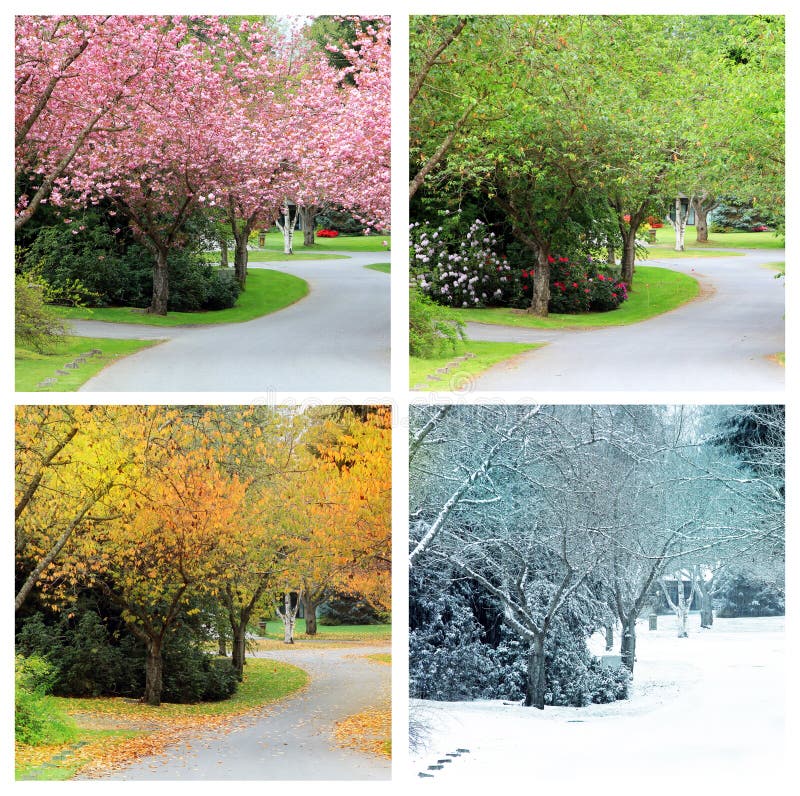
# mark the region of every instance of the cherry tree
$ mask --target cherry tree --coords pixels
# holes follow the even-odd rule
[[[47,202],[52,192],[78,155],[101,145],[105,136],[132,127],[134,115],[145,100],[154,76],[167,68],[166,56],[178,46],[185,31],[180,24],[168,24],[166,19],[148,16],[16,16],[15,21],[15,148],[17,177],[28,176],[32,193],[27,190],[17,197],[15,225],[18,229],[28,222],[42,203]]]

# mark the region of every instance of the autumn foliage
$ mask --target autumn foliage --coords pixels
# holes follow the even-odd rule
[[[318,605],[331,590],[365,596],[377,606],[388,607],[390,576],[390,414],[385,407],[296,409],[251,407],[57,406],[21,406],[16,412],[16,611],[23,613],[31,601],[49,611],[72,612],[80,594],[97,593],[118,611],[125,627],[147,648],[145,702],[159,704],[163,674],[162,653],[178,627],[201,621],[233,641],[233,666],[241,677],[247,625],[261,614],[272,615],[286,593]]]

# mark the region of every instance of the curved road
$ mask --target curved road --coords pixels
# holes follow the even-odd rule
[[[310,682],[306,689],[265,709],[234,718],[223,728],[189,737],[159,755],[142,759],[104,779],[145,780],[385,780],[390,778],[391,766],[388,760],[337,746],[332,735],[335,722],[366,709],[381,707],[390,703],[391,667],[365,659],[368,654],[388,651],[388,647],[305,648],[268,652],[257,655],[296,665],[310,673]]]
[[[767,250],[745,250],[743,256],[647,261],[647,265],[661,266],[693,275],[701,283],[701,298],[668,313],[637,324],[590,330],[544,330],[469,323],[466,328],[470,339],[515,342],[548,342],[545,347],[502,362],[471,380],[470,390],[562,390],[655,391],[784,390],[784,369],[767,357],[784,350],[784,280],[775,278],[776,272],[763,264],[785,259],[784,250]]]
[[[167,340],[162,344],[135,353],[106,368],[83,385],[81,391],[320,391],[388,391],[390,383],[390,280],[387,274],[364,268],[367,264],[390,261],[388,253],[348,253],[349,260],[299,260],[294,262],[252,263],[249,267],[286,271],[309,282],[310,292],[303,300],[277,312],[247,322],[202,326],[160,327],[75,320],[72,325],[75,333],[83,336]]]

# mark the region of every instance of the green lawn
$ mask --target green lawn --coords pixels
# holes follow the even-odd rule
[[[425,384],[415,389],[430,391],[453,391],[463,389],[469,384],[470,378],[484,371],[490,367],[523,352],[539,348],[543,344],[531,344],[479,341],[468,341],[458,344],[455,352],[445,356],[428,359],[413,356],[409,358],[410,368],[410,384],[414,389],[416,384]],[[473,353],[476,357],[458,362],[447,374],[436,374],[437,369],[444,367],[465,353]],[[436,376],[440,381],[425,381],[430,374]]]
[[[304,246],[302,242],[302,233],[296,233],[294,239],[294,250],[296,254],[300,253],[349,251],[362,252],[375,252],[386,251],[391,248],[391,235],[375,233],[368,235],[339,236],[335,238],[316,238],[313,246]],[[264,250],[283,253],[283,235],[278,231],[267,233]],[[382,245],[385,240],[387,245]]]
[[[315,259],[336,260],[348,259],[346,255],[321,252],[317,252],[310,247],[295,250],[293,254],[289,255],[283,254],[282,245],[280,250],[256,249],[248,252],[248,263],[273,262],[290,262],[300,260],[311,260]],[[219,252],[204,252],[201,257],[206,261],[215,264],[219,264]],[[232,253],[229,257],[229,267],[232,267]]]
[[[365,268],[385,273],[390,273],[391,265],[390,263],[376,263],[370,264],[364,266]]]
[[[646,257],[640,261],[670,259],[701,258],[717,258],[735,256],[744,256],[745,252],[729,252],[707,249],[709,250],[699,248],[680,251],[676,251],[663,246],[649,246]]]
[[[75,391],[89,379],[109,364],[123,357],[150,346],[155,345],[157,341],[75,337],[69,336],[50,353],[43,354],[18,347],[15,352],[15,390],[26,392],[39,391],[50,392]],[[89,358],[75,370],[69,370],[68,375],[56,375],[56,371],[79,356],[86,354],[93,349],[98,349],[103,353]],[[44,387],[36,386],[46,378],[58,378],[55,384]]]
[[[333,626],[323,625],[318,623],[317,634],[313,636],[306,636],[306,624],[304,619],[298,619],[295,628],[295,640],[310,639],[344,641],[358,641],[373,640],[377,642],[391,639],[391,624],[363,625],[352,626],[348,625],[341,625]],[[277,620],[266,622],[265,638],[282,640],[284,636],[283,622]]]
[[[625,325],[642,321],[676,308],[695,298],[699,292],[699,283],[690,276],[656,266],[637,265],[634,280],[629,299],[616,310],[603,313],[571,314],[551,314],[546,319],[531,315],[522,310],[505,308],[473,309],[458,309],[452,310],[460,320],[514,326],[540,328],[580,328]]]
[[[772,269],[776,271],[781,275],[785,276],[785,261],[777,261],[773,262],[765,263],[764,267]]]
[[[229,309],[203,312],[171,312],[165,316],[151,315],[138,308],[107,308],[59,307],[55,308],[59,316],[64,318],[93,320],[162,326],[197,325],[243,322],[283,309],[307,295],[309,287],[305,281],[293,275],[267,269],[254,269],[248,272],[247,288],[239,297],[235,306]]]
[[[687,227],[685,235],[685,249],[724,248],[781,249],[785,247],[784,237],[778,237],[772,232],[749,232],[709,233],[709,241],[705,243],[696,243],[696,232],[694,227]],[[656,231],[656,244],[651,249],[663,248],[667,249],[674,248],[675,240],[675,231],[670,225],[666,225]]]

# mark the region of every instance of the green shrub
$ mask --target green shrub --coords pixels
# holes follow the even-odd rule
[[[51,668],[50,690],[58,696],[121,696],[138,698],[144,691],[146,651],[143,644],[123,628],[118,634],[111,632],[96,612],[79,604],[75,612],[77,618],[62,617],[55,623],[46,623],[39,613],[25,620],[17,635],[17,649],[24,654],[45,656]],[[196,633],[183,627],[166,637],[163,652],[163,685],[162,700],[166,702],[187,703],[228,698],[236,691],[237,681],[229,660],[217,661],[201,649]]]
[[[431,358],[454,351],[458,342],[466,338],[463,323],[444,307],[439,306],[421,292],[420,288],[412,287],[410,292],[409,315],[410,326],[409,335],[409,350],[411,355],[426,358]]]
[[[60,743],[68,741],[74,732],[69,720],[55,709],[47,697],[55,676],[55,669],[47,660],[37,654],[27,657],[18,654],[15,658],[15,740],[22,743],[34,745],[49,743]]]
[[[66,329],[64,323],[45,305],[44,294],[45,290],[43,285],[26,276],[15,275],[15,343],[21,346],[31,348],[39,352],[46,352],[63,339]]]
[[[140,244],[116,235],[100,219],[90,212],[83,219],[79,227],[74,224],[44,227],[40,230],[23,258],[22,269],[24,274],[33,276],[46,284],[47,290],[43,300],[56,304],[89,306],[127,306],[145,308],[151,303],[153,255]],[[169,292],[168,311],[194,311],[230,308],[234,305],[239,295],[239,286],[235,280],[223,276],[210,265],[201,261],[193,249],[175,249],[168,254]]]

